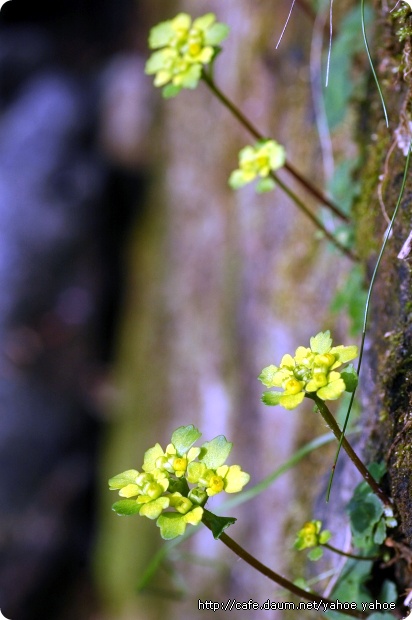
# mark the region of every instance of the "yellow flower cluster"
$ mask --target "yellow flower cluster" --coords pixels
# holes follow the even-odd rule
[[[178,94],[182,88],[194,89],[200,80],[203,65],[210,63],[216,53],[216,46],[227,36],[229,29],[225,24],[216,23],[216,17],[213,13],[209,13],[192,21],[191,16],[185,13],[180,13],[174,19],[159,23],[151,29],[149,40],[149,48],[156,50],[147,61],[145,70],[148,75],[155,74],[154,86],[163,87],[163,96],[172,97]]]
[[[120,515],[129,515],[138,514],[156,521],[163,538],[170,539],[183,534],[187,524],[196,525],[201,522],[204,512],[204,507],[208,498],[221,492],[234,493],[241,491],[251,477],[237,465],[227,466],[225,462],[233,445],[222,436],[215,437],[212,441],[206,442],[200,447],[193,447],[193,443],[202,435],[193,425],[178,428],[173,434],[171,442],[164,451],[158,443],[145,452],[142,472],[132,469],[121,473],[109,480],[109,489],[118,491],[121,499],[113,505],[113,510]]]
[[[346,346],[340,345],[333,348],[330,332],[326,331],[318,334],[310,339],[310,348],[300,346],[296,350],[294,358],[289,354],[284,355],[279,366],[271,365],[263,369],[259,379],[266,387],[276,387],[283,388],[283,392],[264,392],[262,399],[266,405],[278,405],[290,410],[296,408],[302,401],[305,396],[315,394],[322,400],[337,400],[345,390],[352,391],[352,384],[356,379],[356,374],[353,369],[346,375],[336,371],[340,366],[356,357],[359,351],[356,346]]]

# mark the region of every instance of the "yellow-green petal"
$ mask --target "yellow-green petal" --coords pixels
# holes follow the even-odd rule
[[[108,482],[110,490],[117,490],[122,488],[131,483],[136,483],[136,478],[139,474],[138,470],[132,469],[131,470],[127,470],[111,478]]]
[[[135,484],[128,484],[119,491],[119,495],[126,498],[130,498],[138,495],[142,492],[139,486]]]
[[[184,515],[183,514],[183,518],[184,522],[193,525],[197,525],[201,522],[203,514],[203,508],[199,506],[197,506],[192,510]]]
[[[192,28],[200,30],[204,32],[209,28],[211,27],[214,22],[215,22],[216,18],[215,14],[211,13],[208,13],[198,18],[193,21]]]
[[[224,488],[225,492],[229,493],[233,493],[240,492],[243,488],[250,480],[250,476],[247,472],[242,471],[240,465],[233,465],[228,468],[227,472],[223,475],[224,479]],[[219,470],[222,468],[218,468],[217,473],[220,475],[222,475]]]
[[[164,509],[165,510],[169,505],[169,498],[165,497],[160,497],[160,498],[144,504],[141,506],[139,514],[153,520],[153,519],[157,519]]]
[[[330,353],[336,356],[337,360],[331,368],[335,368],[342,364],[347,362],[357,357],[358,355],[358,347],[354,345],[348,346],[339,345],[341,346],[333,347],[330,351]]]
[[[150,472],[156,468],[156,461],[160,456],[165,456],[165,454],[159,443],[156,443],[155,446],[147,450],[144,455],[144,461],[142,469],[146,472]]]
[[[187,473],[187,479],[190,484],[197,484],[200,478],[203,476],[207,469],[205,463],[196,462],[192,462],[188,464]]]
[[[282,358],[280,365],[281,369],[285,367],[289,369],[293,369],[295,366],[295,362],[293,358],[290,354],[285,354]]]
[[[279,404],[283,407],[288,410],[291,410],[297,407],[303,400],[304,396],[304,392],[300,392],[300,393],[293,395],[284,395],[282,394],[279,399]]]
[[[323,400],[335,400],[339,398],[343,393],[346,389],[345,383],[341,377],[329,383],[324,387],[323,387],[317,391],[317,396]]]

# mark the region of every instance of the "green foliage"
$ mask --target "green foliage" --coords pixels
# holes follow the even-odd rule
[[[364,284],[364,268],[360,265],[355,265],[349,273],[345,282],[336,293],[331,304],[331,311],[336,314],[342,312],[346,312],[350,320],[350,326],[349,331],[352,336],[359,334],[362,330],[364,318],[364,312],[367,295]]]
[[[229,443],[224,436],[219,436],[209,442],[205,442],[202,446],[199,456],[199,460],[209,469],[215,469],[224,464],[230,453],[233,445],[230,441]]]
[[[346,391],[350,393],[354,392],[357,387],[358,383],[358,376],[354,366],[351,364],[341,372],[341,376],[344,382],[346,387]]]
[[[370,579],[372,565],[372,561],[358,561],[350,558],[345,564],[336,586],[333,591],[333,597],[341,601],[347,601],[356,602],[359,609],[361,609],[362,603],[369,603],[373,600],[366,586],[366,582]],[[325,615],[332,620],[342,620],[342,614],[335,611],[328,611]]]
[[[392,604],[394,609],[397,596],[395,584],[387,580],[383,584],[378,597],[373,597],[369,591],[368,587],[371,577],[372,561],[357,561],[353,559],[349,559],[345,564],[336,586],[333,591],[333,597],[340,601],[347,601],[356,602],[358,608],[366,612],[371,611],[371,615],[368,615],[367,620],[392,620],[396,617],[386,611],[373,611],[380,608],[380,604],[385,603],[388,607]],[[336,611],[328,611],[325,615],[332,620],[342,620],[344,616]]]
[[[236,522],[236,519],[232,517],[228,517],[218,516],[214,514],[209,511],[205,510],[203,519],[206,525],[210,528],[215,539],[219,539],[223,532],[223,531]]]
[[[137,502],[133,500],[129,500],[123,499],[125,500],[120,500],[114,503],[112,506],[113,511],[117,513],[120,516],[128,516],[136,514],[140,511],[140,505],[136,503]]]
[[[398,28],[396,34],[398,38],[401,42],[411,37],[412,35],[412,23],[411,19],[412,15],[412,10],[409,4],[407,4],[407,0],[405,2],[401,2],[399,5],[395,5],[393,12],[391,12],[391,16],[392,20],[396,22]]]
[[[351,69],[355,55],[363,52],[364,46],[361,34],[359,4],[347,14],[339,26],[339,31],[333,42],[328,88],[324,92],[325,107],[330,129],[334,128],[343,121],[347,113],[349,103],[353,95],[355,87],[359,85],[359,79],[356,83]],[[368,6],[365,11],[365,24],[371,23],[373,14]]]
[[[387,528],[395,527],[397,523],[393,516],[393,512],[389,506],[384,507],[381,501],[371,490],[369,486],[366,482],[362,482],[355,489],[353,496],[348,505],[348,511],[353,538],[353,544],[359,549],[364,550],[366,554],[375,553],[386,538]],[[384,463],[374,463],[369,466],[369,472],[378,483],[386,471]]]
[[[200,431],[192,425],[190,425],[185,427],[181,427],[174,431],[171,438],[171,442],[176,449],[176,453],[180,456],[184,455],[191,447],[201,436]]]

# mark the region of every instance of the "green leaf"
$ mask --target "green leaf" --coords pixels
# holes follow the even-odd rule
[[[351,559],[346,562],[336,585],[330,598],[337,599],[340,601],[345,601],[356,602],[360,610],[361,608],[361,602],[370,603],[372,599],[364,584],[370,579],[370,573],[372,566],[372,561],[359,561]],[[342,620],[344,616],[336,611],[328,611],[325,615],[329,618],[335,620]]]
[[[383,513],[383,507],[382,503],[374,494],[370,493],[366,497],[359,500],[354,497],[349,503],[348,510],[351,522],[351,527],[354,534],[369,534],[374,526],[380,519]]]
[[[298,578],[293,581],[293,584],[304,590],[308,592],[310,592],[312,591],[310,586],[307,581],[303,578]]]
[[[181,456],[185,454],[190,448],[201,436],[201,432],[193,425],[189,425],[180,427],[174,431],[171,438],[171,442],[175,448],[178,455]]]
[[[230,29],[226,24],[222,23],[217,23],[208,28],[205,34],[205,44],[214,46],[219,44],[221,42],[228,36]]]
[[[380,482],[382,478],[385,474],[387,470],[386,464],[384,462],[376,463],[378,462],[373,462],[368,466],[368,470],[373,477],[377,482]]]
[[[138,513],[140,510],[140,506],[135,500],[131,499],[126,499],[118,501],[112,505],[112,510],[121,516],[129,516]]]
[[[156,523],[160,530],[161,537],[166,540],[170,540],[184,534],[186,527],[186,523],[183,518],[183,516],[177,513],[164,513],[159,516]]]
[[[328,530],[324,530],[320,533],[319,538],[319,543],[323,545],[329,541],[331,539],[332,535],[330,531]]]
[[[311,348],[314,353],[323,354],[328,353],[331,348],[332,344],[332,340],[330,336],[330,332],[328,329],[327,331],[318,333],[316,336],[310,338],[310,344]]]
[[[389,580],[385,580],[382,586],[381,591],[379,595],[379,600],[382,602],[386,602],[390,603],[392,602],[396,602],[398,595],[396,585],[395,583]]]
[[[272,364],[264,368],[258,378],[258,380],[262,382],[261,383],[267,387],[273,387],[273,379],[274,375],[279,371],[278,367]]]
[[[172,98],[178,95],[182,88],[183,87],[172,84],[167,84],[162,90],[162,97],[166,99]]]
[[[216,15],[211,12],[197,18],[193,21],[192,28],[196,30],[201,30],[205,35],[207,31],[213,25],[216,19]]]
[[[236,518],[219,516],[216,515],[207,510],[204,510],[202,521],[210,528],[215,539],[219,539],[224,530],[236,522]]]
[[[386,538],[386,533],[387,529],[386,524],[384,519],[381,519],[378,523],[375,530],[373,537],[373,540],[376,544],[381,545],[384,541]]]
[[[351,323],[349,332],[351,336],[355,336],[362,331],[364,316],[364,312],[367,296],[365,289],[365,279],[364,268],[357,264],[349,273],[343,286],[337,292],[331,304],[331,312],[335,314],[342,312],[348,312]]]
[[[227,441],[223,435],[220,435],[209,442],[205,442],[202,446],[199,456],[199,461],[203,462],[208,469],[212,469],[214,470],[224,464],[229,455],[233,445],[232,443]]]
[[[159,23],[150,30],[149,39],[149,48],[154,49],[166,46],[168,44],[175,34],[174,30],[172,26],[171,21],[167,21]]]
[[[360,34],[360,24],[359,7],[357,4],[354,9],[347,13],[339,25],[339,34],[334,38],[329,77],[329,85],[324,91],[324,104],[328,119],[330,129],[332,129],[344,119],[349,108],[348,101],[352,98],[355,85],[362,87],[361,78],[356,78],[355,83],[352,69],[354,56],[363,50],[363,43]],[[365,21],[367,25],[372,21],[373,15],[371,7],[365,7]]]
[[[354,392],[358,384],[358,376],[356,371],[352,364],[347,367],[340,373],[346,387],[346,391],[351,393]]]
[[[165,68],[165,65],[167,61],[167,55],[164,50],[159,50],[161,51],[154,52],[147,61],[145,67],[145,73],[148,75],[152,75]]]
[[[123,472],[109,479],[108,483],[111,490],[115,490],[123,488],[129,484],[133,484],[136,482],[136,478],[140,473],[136,470],[132,469]]]
[[[257,182],[256,187],[256,192],[259,193],[265,193],[270,191],[274,189],[276,185],[275,181],[270,177],[264,177],[266,178],[262,178]]]
[[[267,391],[262,394],[262,395],[261,399],[264,404],[270,406],[275,406],[280,404],[280,397],[281,397],[283,393],[279,392],[271,392]]]
[[[323,551],[322,547],[316,547],[312,549],[311,549],[308,554],[308,559],[312,561],[316,561],[320,559],[323,555]]]
[[[246,179],[244,174],[242,170],[238,169],[232,172],[229,178],[228,182],[230,187],[235,190],[240,188],[247,184],[249,181]]]

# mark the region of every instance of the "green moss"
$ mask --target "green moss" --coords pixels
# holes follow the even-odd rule
[[[381,236],[377,228],[376,210],[370,205],[376,205],[376,191],[382,171],[382,163],[390,146],[390,137],[387,131],[382,129],[381,134],[377,137],[375,142],[364,150],[363,156],[362,175],[362,189],[354,204],[354,212],[357,224],[355,235],[356,245],[361,260],[367,260],[372,253],[377,253],[381,243]]]

